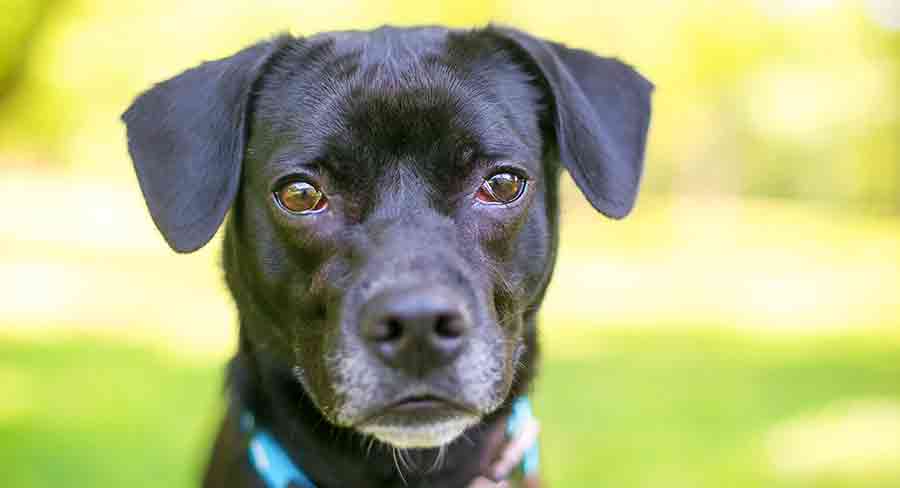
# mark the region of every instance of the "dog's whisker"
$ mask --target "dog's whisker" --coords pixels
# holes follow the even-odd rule
[[[398,460],[398,454],[399,448],[391,446],[391,450],[393,457],[394,464],[399,476],[400,476],[402,482],[406,487],[407,483],[404,475]]]
[[[411,471],[419,471],[418,455],[417,457],[414,452],[409,450],[405,449],[402,452],[404,453],[407,460],[407,465]]]
[[[417,470],[415,465],[412,461],[407,450],[403,448],[397,448],[398,456],[401,464],[406,471],[411,473]]]
[[[442,468],[445,459],[447,447],[446,445],[441,445],[438,449],[433,462],[430,468],[425,472],[432,473]]]
[[[438,459],[438,470],[443,468],[446,462],[447,456],[448,446],[444,445],[439,448]]]
[[[464,439],[466,441],[471,445],[475,446],[477,444],[466,434],[468,433],[464,432],[460,434],[460,438]]]
[[[370,455],[372,448],[375,443],[375,438],[373,437],[369,437],[365,453],[365,457],[368,458]]]

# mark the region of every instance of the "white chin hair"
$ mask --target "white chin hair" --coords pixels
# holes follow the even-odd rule
[[[473,417],[459,417],[431,423],[418,425],[390,425],[368,424],[359,428],[362,432],[373,436],[380,441],[396,447],[405,449],[414,448],[430,448],[443,446],[454,440],[469,427],[477,423],[477,419]]]

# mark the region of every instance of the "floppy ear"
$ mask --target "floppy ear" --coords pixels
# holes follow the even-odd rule
[[[178,252],[192,252],[208,242],[221,224],[238,191],[247,129],[246,124],[248,104],[254,84],[272,54],[290,38],[286,35],[274,40],[258,43],[226,58],[204,63],[173,78],[159,83],[138,97],[122,117],[127,129],[128,147],[144,197],[154,222],[172,249]]]
[[[549,92],[553,122],[560,161],[570,173],[578,187],[596,209],[608,217],[619,219],[624,217],[633,209],[641,176],[651,109],[650,97],[654,86],[631,67],[615,59],[600,57],[583,50],[568,48],[560,44],[544,41],[514,29],[493,26],[488,29],[523,51],[539,72]]]

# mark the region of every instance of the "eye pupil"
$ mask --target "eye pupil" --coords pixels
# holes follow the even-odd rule
[[[510,203],[520,197],[524,188],[524,179],[517,175],[510,173],[498,173],[485,180],[476,198],[487,203]]]
[[[324,207],[325,200],[322,192],[310,183],[301,181],[290,183],[282,187],[276,194],[277,198],[283,207],[291,212],[298,213],[304,213],[318,210]]]

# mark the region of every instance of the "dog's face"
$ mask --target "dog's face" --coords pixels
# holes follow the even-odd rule
[[[265,370],[274,375],[286,372],[329,422],[365,433],[398,447],[443,446],[505,402],[534,332],[534,316],[551,274],[556,244],[556,186],[560,159],[598,211],[622,218],[632,207],[640,174],[649,113],[650,85],[633,70],[616,61],[541,41],[517,31],[495,28],[460,33],[439,28],[381,29],[372,32],[334,33],[303,39],[284,37],[254,46],[228,58],[203,65],[157,86],[139,98],[125,116],[131,153],[153,218],[172,247],[185,253],[206,244],[231,208],[224,254],[226,277],[241,315],[242,334]]]
[[[324,35],[293,44],[273,59],[258,85],[233,232],[237,248],[232,288],[252,289],[264,299],[254,303],[266,319],[248,331],[256,343],[269,343],[284,364],[292,365],[296,376],[318,407],[336,424],[353,427],[399,446],[443,445],[503,402],[512,382],[517,357],[522,353],[523,315],[546,283],[552,249],[545,198],[549,174],[545,174],[538,118],[540,92],[504,52],[475,44],[479,39],[447,39],[443,31]]]

